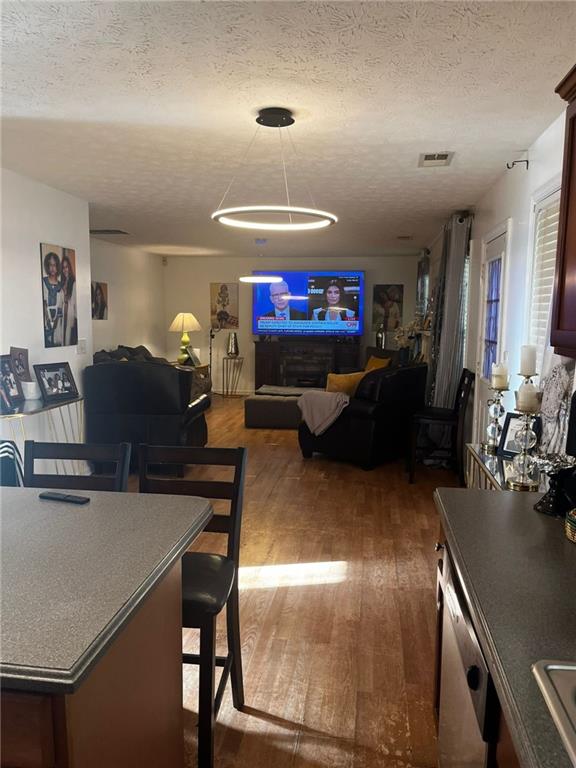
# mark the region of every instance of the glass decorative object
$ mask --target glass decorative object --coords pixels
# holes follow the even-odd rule
[[[236,332],[230,332],[228,337],[227,352],[227,356],[232,357],[238,357],[239,353],[239,348],[237,334]]]
[[[512,475],[507,481],[507,485],[510,490],[521,491],[537,491],[539,487],[539,471],[536,460],[529,452],[537,445],[537,436],[533,429],[534,418],[540,412],[542,393],[533,383],[530,375],[522,374],[524,379],[516,394],[516,410],[522,414],[521,419],[522,423],[516,434],[516,440],[520,447],[520,451],[512,461]]]
[[[489,420],[486,430],[487,439],[481,445],[482,452],[491,455],[495,455],[498,448],[502,431],[500,420],[505,413],[505,410],[502,404],[502,400],[503,392],[508,391],[508,386],[501,388],[492,387],[492,391],[494,392],[494,396],[487,401]]]
[[[376,337],[376,347],[382,350],[386,348],[386,332],[384,323],[381,323],[377,330]]]

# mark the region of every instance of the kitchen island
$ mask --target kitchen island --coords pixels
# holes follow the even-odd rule
[[[1,537],[1,601],[2,765],[19,766],[94,767],[183,766],[181,631],[181,557],[212,516],[211,502],[195,497],[98,492],[85,492],[92,501],[84,506],[38,500],[39,489],[0,489]]]
[[[456,572],[475,631],[495,686],[496,692],[513,744],[517,762],[523,768],[571,768],[571,763],[531,670],[532,664],[542,659],[576,660],[576,546],[564,536],[563,522],[535,512],[532,506],[542,494],[453,489],[438,489],[435,498],[451,562]]]

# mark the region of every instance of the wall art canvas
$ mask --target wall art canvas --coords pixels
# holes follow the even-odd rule
[[[76,258],[74,249],[56,245],[40,243],[41,260],[44,330],[44,346],[47,348],[76,345],[78,338],[77,314],[76,279]]]
[[[93,282],[91,284],[91,293],[92,319],[101,320],[108,320],[108,284],[104,282]]]
[[[380,284],[373,286],[373,305],[372,330],[376,332],[383,323],[386,331],[393,331],[402,325],[403,303],[404,284]]]
[[[228,329],[236,329],[240,326],[238,318],[239,314],[238,283],[222,283],[210,283],[210,304],[211,326],[215,330]]]

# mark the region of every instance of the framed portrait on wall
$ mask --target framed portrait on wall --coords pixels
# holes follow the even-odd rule
[[[46,348],[76,345],[78,340],[76,282],[76,258],[74,249],[52,244],[40,243],[42,279],[42,291],[44,330],[44,344]]]
[[[91,297],[92,319],[99,320],[108,320],[108,284],[104,282],[93,282],[91,284]]]
[[[402,325],[404,284],[381,284],[373,286],[373,305],[372,330],[377,331],[383,323],[385,331],[394,331]]]

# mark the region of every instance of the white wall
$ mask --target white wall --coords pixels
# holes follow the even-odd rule
[[[336,262],[331,258],[316,258],[312,259],[255,257],[251,258],[229,257],[225,258],[203,257],[168,257],[165,273],[165,325],[166,329],[177,312],[186,311],[194,313],[202,327],[202,331],[190,334],[191,344],[201,349],[201,361],[208,363],[210,315],[209,282],[233,282],[257,269],[284,270],[312,269],[327,270],[338,268],[365,271],[366,283],[365,316],[365,343],[373,343],[375,334],[371,330],[372,302],[372,285],[380,283],[393,283],[404,284],[404,301],[403,318],[405,323],[413,319],[415,311],[416,285],[418,256],[401,255],[376,258],[352,258]],[[239,328],[238,333],[240,354],[245,357],[239,392],[246,393],[254,390],[254,347],[252,331],[252,285],[239,283]],[[221,360],[225,353],[228,331],[217,333],[214,342],[213,362],[215,391],[221,391]],[[178,334],[166,334],[168,356],[171,360],[177,356],[179,342]]]
[[[3,354],[9,353],[10,345],[29,349],[29,366],[43,362],[69,362],[79,390],[82,384],[81,371],[92,359],[92,331],[90,289],[90,265],[88,203],[82,200],[3,168],[1,172],[2,192],[2,249],[0,259],[0,349]],[[44,349],[42,278],[40,243],[54,244],[76,249],[76,281],[79,340],[85,340],[86,352],[78,356],[76,346]],[[47,438],[46,425],[42,417],[31,417],[26,420],[27,437],[40,439]],[[2,436],[6,438],[6,427],[3,423]]]
[[[161,257],[149,254],[137,248],[118,245],[92,238],[90,242],[91,256],[92,281],[108,283],[108,316],[106,320],[92,320],[94,351],[115,349],[119,344],[134,347],[143,344],[156,356],[166,356],[166,330],[164,304],[163,269]]]
[[[469,343],[467,353],[467,366],[474,369],[476,364],[476,344],[480,330],[478,326],[480,265],[483,245],[482,240],[497,229],[505,220],[510,219],[510,233],[504,302],[505,312],[502,351],[507,351],[511,373],[519,370],[520,348],[528,337],[527,314],[527,302],[532,249],[533,206],[535,199],[543,189],[559,186],[562,164],[565,115],[563,112],[529,149],[529,169],[525,170],[524,166],[518,165],[511,170],[504,170],[501,177],[476,205],[472,233],[472,257]],[[513,374],[510,388],[516,389],[521,380]],[[511,394],[507,406],[512,407]]]

